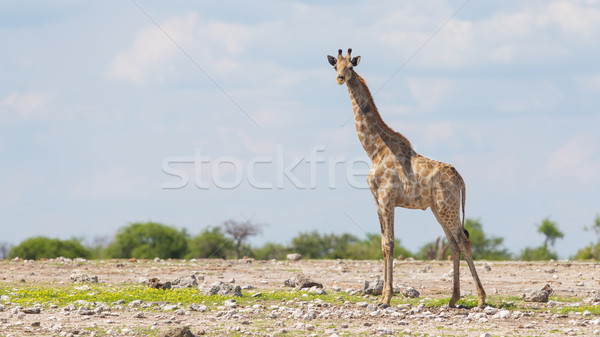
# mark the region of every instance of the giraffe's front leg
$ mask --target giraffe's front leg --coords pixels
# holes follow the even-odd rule
[[[394,245],[394,233],[393,206],[390,211],[383,210],[380,217],[382,233],[381,237],[384,271],[383,269],[384,277],[382,296],[378,306],[385,307],[389,307],[393,294],[393,267]]]

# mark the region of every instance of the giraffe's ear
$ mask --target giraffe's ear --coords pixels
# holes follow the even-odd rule
[[[359,56],[355,56],[357,57],[352,58],[351,63],[353,66],[357,66],[359,64],[361,57]]]
[[[327,55],[328,61],[332,66],[335,66],[337,62],[337,59],[330,55]]]

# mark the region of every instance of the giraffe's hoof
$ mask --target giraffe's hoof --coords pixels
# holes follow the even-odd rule
[[[377,306],[383,309],[390,307],[390,305],[386,303],[378,303],[378,305]]]

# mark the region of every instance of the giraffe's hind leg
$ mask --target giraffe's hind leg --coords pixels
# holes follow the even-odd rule
[[[485,303],[486,295],[485,291],[479,278],[473,261],[472,254],[472,245],[470,241],[465,232],[461,229],[457,234],[459,240],[458,244],[462,252],[463,256],[467,263],[470,269],[473,278],[475,282],[476,287],[478,294],[478,306],[485,307],[486,305]]]

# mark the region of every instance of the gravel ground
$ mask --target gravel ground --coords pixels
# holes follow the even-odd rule
[[[194,335],[303,336],[387,335],[406,336],[585,336],[600,335],[600,316],[595,315],[594,305],[600,303],[600,265],[592,262],[491,262],[477,261],[476,265],[489,299],[498,303],[511,297],[516,304],[508,310],[499,307],[451,309],[438,306],[426,306],[419,302],[393,301],[393,307],[382,310],[376,306],[377,296],[366,295],[359,303],[336,301],[329,303],[318,298],[310,301],[303,300],[301,290],[296,300],[279,302],[259,301],[246,307],[230,300],[210,306],[199,305],[192,306],[173,303],[74,303],[64,307],[21,308],[10,302],[10,298],[0,298],[0,336],[99,336],[162,335],[187,326]],[[283,282],[301,273],[322,284],[325,292],[332,294],[363,289],[364,280],[371,281],[381,275],[382,265],[381,261],[319,260],[281,261],[167,260],[124,260],[96,261],[57,259],[46,261],[1,261],[0,266],[0,287],[16,287],[38,285],[49,287],[69,284],[74,273],[96,276],[100,283],[114,286],[139,284],[141,280],[156,278],[162,281],[170,281],[182,276],[197,275],[207,285],[219,281],[242,286],[243,296],[287,288]],[[417,289],[422,300],[449,298],[451,290],[451,261],[396,261],[394,270],[395,284]],[[548,283],[554,294],[547,303],[527,302],[513,299],[540,289]],[[461,290],[464,295],[475,295],[476,291],[467,267],[463,265],[461,269]],[[578,312],[560,313],[563,308],[583,308]]]

